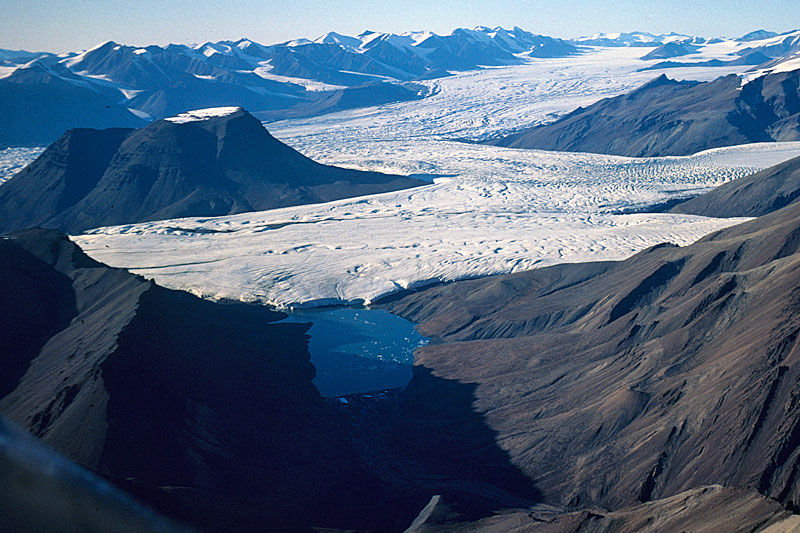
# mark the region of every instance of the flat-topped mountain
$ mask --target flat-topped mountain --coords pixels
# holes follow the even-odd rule
[[[422,185],[421,181],[400,176],[352,170],[318,164],[272,137],[259,121],[240,108],[220,108],[191,112],[156,122],[142,129],[70,130],[32,163],[0,187],[0,233],[35,225],[73,233],[100,226],[191,216],[214,216],[318,202],[395,190]]]
[[[488,144],[518,148],[601,153],[641,157],[673,155],[687,155],[711,148],[763,141],[790,141],[800,139],[800,69],[763,75],[745,83],[739,76],[729,75],[710,82],[681,82],[670,80],[664,75],[625,95],[602,100],[586,108],[580,108],[552,123],[534,127],[500,139],[490,140]]]

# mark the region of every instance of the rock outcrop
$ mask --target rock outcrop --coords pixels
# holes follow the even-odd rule
[[[800,524],[800,517],[785,510],[776,502],[751,491],[726,488],[716,485],[690,490],[672,497],[611,511],[595,508],[567,513],[539,506],[523,511],[508,510],[476,522],[464,522],[446,511],[446,506],[437,495],[421,513],[406,533],[481,531],[485,533],[498,533],[532,531],[539,533],[618,533],[626,532],[653,533],[680,531],[744,533],[748,532],[783,533],[794,531]]]

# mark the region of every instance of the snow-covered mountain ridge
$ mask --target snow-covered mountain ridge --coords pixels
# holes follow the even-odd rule
[[[530,33],[520,29],[478,28],[473,30],[457,29],[448,35],[420,32],[399,35],[386,33],[366,32],[354,37],[330,33],[313,40],[301,39],[268,46],[246,39],[202,43],[198,45],[130,46],[109,41],[80,52],[61,54],[0,50],[0,79],[8,79],[21,69],[39,68],[50,75],[96,92],[114,94],[120,103],[156,119],[196,108],[236,104],[255,112],[289,108],[320,98],[316,93],[338,91],[367,84],[401,83],[423,78],[447,76],[449,72],[519,63],[527,57],[560,57],[578,53],[578,48],[562,40]],[[209,95],[203,102],[189,96],[192,91]]]
[[[423,98],[433,93],[423,81],[488,67],[506,67],[544,59],[569,58],[604,47],[631,47],[642,50],[642,69],[665,68],[680,66],[720,66],[737,63],[751,65],[782,59],[800,51],[800,31],[778,35],[759,31],[737,39],[693,37],[674,33],[659,35],[643,32],[603,34],[566,40],[535,34],[516,27],[512,29],[480,27],[456,29],[444,36],[425,31],[397,34],[366,31],[354,37],[331,32],[315,39],[298,39],[268,46],[246,39],[202,43],[198,45],[131,46],[108,41],[84,51],[61,54],[0,50],[0,112],[9,123],[0,139],[0,146],[26,146],[49,144],[68,127],[127,127],[140,125],[136,121],[164,118],[193,109],[240,105],[263,120],[320,115],[329,112]],[[63,114],[64,125],[53,125],[54,132],[33,126],[52,121]],[[72,113],[78,101],[98,103],[78,113]],[[91,124],[81,122],[81,116],[97,116]],[[666,60],[681,56],[681,63]]]

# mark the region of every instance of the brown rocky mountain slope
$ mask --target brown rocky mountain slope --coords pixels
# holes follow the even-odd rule
[[[714,484],[752,488],[796,511],[800,506],[800,351],[797,346],[800,321],[800,205],[792,205],[753,221],[715,233],[688,247],[656,246],[622,262],[567,265],[435,287],[385,304],[391,310],[419,322],[422,333],[442,340],[416,352],[415,377],[402,398],[398,428],[410,452],[438,455],[443,464],[465,461],[480,465],[484,444],[462,439],[458,448],[444,446],[448,440],[429,438],[444,428],[457,432],[466,416],[479,416],[495,434],[495,441],[516,468],[535,484],[544,502],[575,509],[598,505],[612,510]],[[456,383],[473,389],[472,413],[450,410],[440,382]]]
[[[791,514],[773,500],[766,498],[751,490],[726,488],[716,485],[687,491],[668,498],[631,506],[617,511],[608,511],[599,508],[563,513],[540,507],[522,511],[509,510],[474,522],[461,521],[439,496],[434,497],[405,533],[449,532],[513,533],[534,531],[538,533],[660,533],[674,531],[701,533],[717,533],[723,531],[727,533],[790,533],[800,528],[800,516]]]
[[[185,292],[168,290],[121,269],[110,268],[89,258],[64,236],[51,230],[27,230],[0,239],[0,304],[4,318],[0,324],[0,412],[73,461],[124,488],[169,516],[211,530],[243,530],[269,523],[286,530],[324,524],[363,528],[387,518],[375,501],[393,501],[366,472],[347,437],[345,424],[312,384],[314,369],[308,360],[306,324],[273,324],[284,315],[259,306],[207,302]]]
[[[692,154],[706,149],[754,142],[793,141],[800,137],[798,122],[800,118],[800,70],[768,74],[746,83],[737,75],[731,74],[708,82],[674,81],[663,75],[628,93],[612,98],[603,99],[585,108],[579,108],[552,123],[532,127],[502,138],[491,140],[489,144],[518,148],[614,154],[637,157],[649,157]]]

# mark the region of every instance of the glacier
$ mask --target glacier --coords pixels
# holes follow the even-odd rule
[[[9,147],[0,150],[0,185],[6,181],[21,170],[40,155],[44,151],[44,147]]]
[[[744,220],[634,212],[652,204],[701,193],[725,182],[800,155],[800,142],[757,144],[711,150],[686,157],[639,158],[508,149],[469,142],[507,132],[536,121],[546,122],[579,106],[632,89],[658,74],[638,71],[641,48],[600,49],[569,59],[542,59],[519,65],[464,73],[428,82],[434,94],[426,99],[272,123],[268,127],[274,135],[318,161],[367,170],[399,172],[429,179],[431,184],[421,188],[327,203],[215,218],[169,220],[97,229],[73,238],[90,256],[114,266],[127,267],[168,287],[189,290],[204,297],[259,302],[285,308],[307,306],[370,302],[395,292],[429,284],[568,262],[622,259],[657,243],[688,244],[709,233]],[[698,67],[670,70],[670,75],[702,80],[740,71],[745,67]]]

